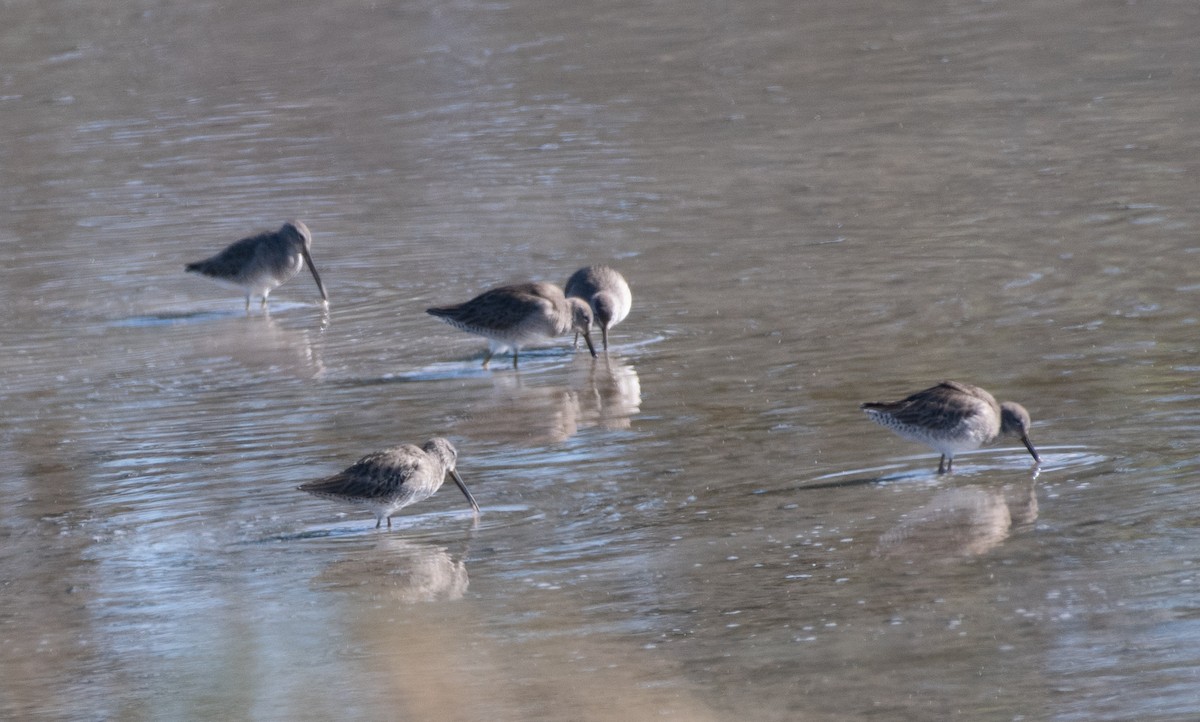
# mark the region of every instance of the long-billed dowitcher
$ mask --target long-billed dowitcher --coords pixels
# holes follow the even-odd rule
[[[236,241],[214,256],[186,265],[186,271],[198,273],[221,283],[239,288],[245,293],[247,310],[253,295],[260,295],[264,308],[272,290],[294,277],[304,265],[308,267],[316,283],[324,302],[328,301],[326,290],[314,265],[309,251],[312,241],[311,233],[302,221],[290,221],[274,232],[266,232]]]
[[[625,319],[631,309],[632,297],[629,285],[621,274],[611,267],[604,265],[594,265],[579,269],[568,280],[564,288],[565,295],[582,299],[590,305],[596,323],[601,329],[604,350],[608,351],[608,331]],[[574,339],[577,345],[578,333]]]
[[[1013,402],[998,403],[990,393],[973,385],[952,381],[945,381],[935,386],[918,392],[896,402],[865,403],[860,406],[871,419],[905,438],[926,444],[941,454],[938,473],[951,471],[955,453],[976,449],[1002,435],[1018,437],[1037,463],[1041,459],[1027,436],[1031,422],[1029,414],[1021,405]]]
[[[423,500],[434,494],[442,485],[447,473],[452,477],[469,502],[475,514],[479,514],[479,506],[456,470],[457,451],[446,438],[436,437],[429,440],[421,447],[409,444],[366,455],[344,471],[330,477],[300,485],[298,489],[320,497],[369,507],[376,517],[378,529],[386,517],[388,528],[391,528],[391,516],[402,508]]]
[[[513,367],[517,368],[520,347],[542,340],[555,338],[573,330],[583,335],[592,356],[597,356],[590,337],[592,314],[587,303],[577,298],[566,298],[559,287],[549,283],[536,282],[504,286],[491,289],[462,304],[426,309],[428,313],[462,330],[486,337],[489,341],[489,349],[482,363],[485,368],[495,353],[511,348],[513,355]]]

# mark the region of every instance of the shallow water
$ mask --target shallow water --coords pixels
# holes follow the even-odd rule
[[[336,1],[313,5],[10,4],[0,36],[1,187],[0,346],[0,716],[16,718],[910,720],[940,719],[1193,720],[1200,711],[1195,538],[1200,302],[1193,175],[1200,162],[1195,45],[1200,19],[1188,3],[979,2],[659,4],[431,3],[375,6]],[[565,279],[589,262],[612,263],[630,279],[635,302],[606,359],[572,351],[569,338],[480,369],[485,344],[422,313],[507,281]],[[957,459],[954,475],[937,476],[935,455],[868,422],[856,405],[901,396],[943,378],[965,379],[1029,407],[1042,467],[1008,441]],[[446,434],[483,512],[477,523],[453,487],[396,516],[392,532],[374,530],[371,515],[300,494],[295,485],[340,470],[369,450]],[[181,272],[184,264],[291,217],[307,222],[331,307],[302,274],[246,313],[238,293]]]

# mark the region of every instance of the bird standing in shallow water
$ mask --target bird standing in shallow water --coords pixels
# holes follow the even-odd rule
[[[448,472],[469,502],[475,514],[479,515],[479,506],[456,470],[457,451],[446,438],[436,437],[429,440],[421,447],[407,444],[365,456],[345,470],[334,476],[300,485],[298,489],[320,497],[369,507],[377,519],[376,529],[380,527],[384,518],[390,530],[392,515],[401,509],[432,496],[442,485]]]
[[[564,288],[565,295],[582,299],[589,304],[595,321],[601,330],[604,350],[608,351],[608,331],[625,319],[631,309],[632,297],[629,285],[621,274],[611,267],[604,265],[594,265],[579,269],[568,280]],[[577,345],[578,334],[574,339]]]
[[[491,289],[462,304],[426,309],[428,313],[462,330],[486,337],[489,341],[489,349],[482,364],[486,368],[494,353],[509,349],[513,351],[513,367],[517,369],[519,348],[540,340],[556,338],[573,330],[583,335],[592,356],[597,356],[589,334],[592,318],[591,308],[579,298],[566,298],[561,289],[550,283],[536,282],[504,286]]]
[[[267,306],[269,292],[295,276],[303,266],[307,265],[317,285],[323,301],[327,303],[328,296],[310,255],[311,233],[305,224],[299,221],[290,221],[274,232],[266,232],[236,241],[214,256],[186,265],[186,271],[200,274],[221,283],[239,288],[245,293],[247,311],[252,295],[260,295],[262,307]]]
[[[941,453],[938,473],[951,471],[955,453],[976,449],[1002,435],[1018,437],[1037,463],[1041,460],[1027,435],[1031,423],[1029,413],[1020,405],[1013,402],[998,403],[990,393],[973,385],[952,381],[944,381],[936,386],[923,390],[897,402],[865,403],[860,406],[871,419],[905,438],[926,444]]]

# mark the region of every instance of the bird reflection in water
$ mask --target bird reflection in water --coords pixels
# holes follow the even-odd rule
[[[581,411],[586,419],[605,429],[620,429],[629,428],[633,418],[640,410],[641,397],[639,377],[631,364],[620,362],[619,357],[613,356],[591,364],[575,364],[569,377],[572,387],[586,390],[581,397]]]
[[[914,561],[934,561],[982,555],[997,547],[1016,529],[1027,528],[1036,521],[1038,511],[1035,478],[1024,482],[1006,485],[997,489],[987,489],[974,486],[940,490],[923,506],[907,514],[904,519],[882,535],[875,550],[876,556]]]
[[[272,369],[273,373],[307,379],[316,378],[325,371],[321,350],[320,333],[302,328],[284,327],[267,312],[262,314],[248,317],[232,317],[211,325],[209,331],[199,336],[184,336],[173,341],[177,346],[181,355],[191,354],[203,359],[226,358],[247,369]]]
[[[582,428],[597,426],[606,429],[628,429],[634,416],[640,412],[640,385],[635,367],[614,355],[596,360],[581,355],[573,360],[564,385],[539,385],[520,375],[496,375],[493,379],[493,392],[490,398],[471,407],[467,415],[457,426],[456,433],[466,436],[524,443],[556,443],[571,438]]]
[[[314,580],[314,584],[323,588],[370,595],[372,599],[381,598],[404,604],[458,600],[463,597],[468,587],[468,577],[465,565],[465,552],[456,560],[446,548],[407,540],[400,537],[380,536],[377,545],[359,551],[347,558],[331,563]]]

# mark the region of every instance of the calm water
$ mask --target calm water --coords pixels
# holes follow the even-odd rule
[[[833,720],[1184,720],[1200,715],[1200,605],[1197,601],[1200,398],[1200,247],[1195,178],[1200,169],[1200,15],[1191,3],[981,2],[551,2],[97,3],[7,2],[0,37],[0,297],[7,311],[0,332],[0,717],[60,719]],[[558,281],[589,262],[613,263],[631,280],[635,302],[607,361],[571,352],[569,338],[481,371],[484,343],[422,313],[510,280]],[[868,422],[857,403],[898,397],[943,378],[969,380],[1030,408],[1043,468],[1035,475],[1023,448],[1008,442],[960,459],[952,476],[936,476],[936,455]],[[455,440],[462,474],[485,510],[477,525],[454,487],[396,517],[393,532],[375,532],[371,516],[297,493],[295,485],[340,470],[364,453],[438,434]],[[181,272],[184,264],[292,217],[307,221],[332,305],[325,313],[306,273],[275,292],[270,312],[243,312],[239,294]]]

